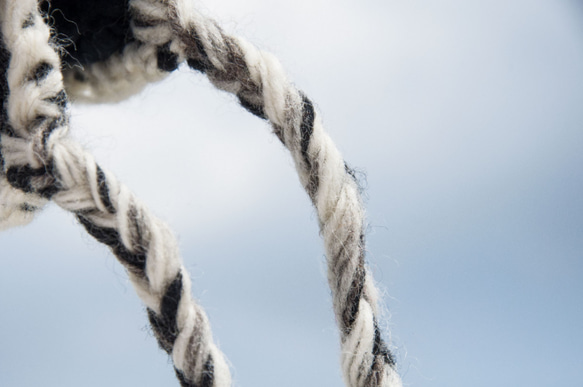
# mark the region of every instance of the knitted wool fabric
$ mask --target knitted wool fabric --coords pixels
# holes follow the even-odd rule
[[[118,101],[138,92],[148,83],[162,79],[184,62],[191,68],[206,75],[216,87],[236,95],[243,107],[271,124],[274,133],[291,153],[302,184],[315,206],[326,251],[329,283],[341,341],[341,365],[347,387],[401,386],[394,360],[383,339],[377,321],[377,291],[365,264],[364,213],[354,175],[326,133],[311,101],[288,81],[277,59],[240,38],[226,34],[214,21],[203,16],[190,0],[51,0],[0,0],[0,60],[2,100],[0,127],[0,229],[28,223],[49,199],[73,213],[89,234],[109,247],[126,270],[136,291],[147,307],[148,317],[159,344],[172,358],[181,386],[231,386],[231,377],[225,358],[214,343],[206,313],[192,298],[189,276],[182,264],[175,239],[166,225],[154,217],[142,203],[109,172],[99,167],[90,154],[67,136],[69,125],[68,101],[101,102]]]

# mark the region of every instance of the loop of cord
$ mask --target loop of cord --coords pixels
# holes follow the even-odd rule
[[[226,34],[216,23],[200,14],[189,0],[132,0],[129,4],[130,25],[135,40],[108,60],[88,66],[81,75],[77,69],[62,74],[58,50],[35,0],[4,0],[2,4],[2,42],[0,53],[4,100],[0,141],[1,150],[0,165],[0,228],[30,222],[34,213],[50,200],[74,214],[90,235],[108,246],[127,271],[135,290],[147,307],[148,317],[159,344],[172,358],[181,386],[231,386],[231,377],[226,360],[214,343],[206,313],[192,299],[189,276],[182,264],[175,239],[167,226],[152,215],[142,203],[109,172],[97,165],[91,155],[67,137],[69,119],[67,91],[74,99],[95,102],[118,100],[138,91],[150,82],[159,80],[185,62],[193,69],[206,75],[216,87],[236,95],[241,105],[255,115],[270,122],[274,133],[291,153],[301,182],[316,210],[325,247],[328,266],[328,279],[341,341],[341,364],[346,385],[352,387],[401,386],[394,359],[381,335],[377,319],[377,291],[365,263],[364,212],[354,175],[323,128],[319,115],[310,99],[289,82],[278,60],[270,54],[259,50],[243,39]]]

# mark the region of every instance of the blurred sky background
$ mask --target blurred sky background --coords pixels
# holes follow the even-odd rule
[[[368,260],[384,296],[386,334],[390,334],[404,386],[581,386],[583,343],[583,4],[574,0],[415,0],[295,0],[212,0],[199,6],[233,32],[278,55],[294,82],[316,102],[327,129],[349,163],[366,174],[366,204],[368,216]],[[174,229],[193,280],[193,293],[209,314],[216,341],[230,360],[236,387],[341,386],[339,345],[325,273],[325,261],[315,213],[299,183],[289,155],[265,123],[240,108],[233,97],[215,90],[202,75],[184,69],[127,102],[108,106],[76,106],[72,111],[72,134]],[[171,364],[149,332],[145,311],[121,267],[107,249],[90,239],[70,215],[51,204],[32,224],[0,233],[0,386],[178,386]]]

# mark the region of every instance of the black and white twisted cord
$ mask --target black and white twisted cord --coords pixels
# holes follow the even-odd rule
[[[34,0],[2,0],[2,51],[4,108],[1,137],[2,173],[0,177],[1,225],[5,227],[30,221],[32,213],[50,199],[75,214],[88,233],[109,247],[126,269],[136,291],[148,308],[148,316],[159,345],[172,357],[181,386],[230,386],[231,378],[225,359],[213,342],[209,323],[204,311],[192,300],[189,277],[182,264],[174,238],[166,225],[154,217],[113,175],[99,167],[90,155],[66,136],[68,128],[67,92],[75,99],[98,102],[117,100],[138,91],[147,83],[162,78],[185,61],[193,69],[206,74],[216,87],[236,95],[242,106],[255,115],[270,122],[274,132],[292,154],[301,182],[316,208],[326,250],[329,284],[332,291],[334,309],[341,336],[342,368],[347,386],[401,386],[393,357],[382,338],[377,319],[377,291],[365,264],[364,212],[354,175],[327,134],[311,101],[288,81],[278,60],[270,54],[259,50],[244,40],[227,34],[213,21],[201,15],[190,0],[130,0],[128,13],[131,36],[123,48],[102,61],[64,72],[64,84],[58,48]]]
[[[230,386],[230,374],[223,356],[213,343],[208,320],[203,310],[192,300],[189,279],[181,262],[175,239],[165,224],[151,216],[124,186],[118,183],[115,178],[95,164],[93,158],[80,147],[65,137],[68,119],[66,106],[51,97],[64,93],[58,56],[50,46],[49,30],[38,13],[34,2],[30,2],[29,12],[23,12],[22,3],[4,13],[3,30],[5,48],[11,53],[7,74],[9,93],[5,104],[8,108],[6,131],[2,133],[2,147],[7,181],[15,188],[40,198],[51,199],[62,207],[76,214],[80,222],[93,237],[110,247],[117,258],[127,269],[131,282],[148,309],[148,315],[161,347],[172,356],[176,371],[182,385]],[[30,56],[31,47],[37,55],[23,66],[20,58]],[[22,27],[22,33],[11,35],[5,31]]]

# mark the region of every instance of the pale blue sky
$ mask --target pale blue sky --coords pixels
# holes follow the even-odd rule
[[[553,0],[327,1],[214,0],[204,7],[232,30],[279,56],[294,82],[317,103],[327,128],[349,163],[367,173],[369,263],[385,295],[385,328],[390,331],[405,386],[579,386],[583,353],[583,89],[583,9],[577,1]],[[185,263],[193,278],[193,291],[210,316],[215,337],[232,364],[236,386],[341,386],[338,343],[315,215],[297,179],[289,156],[264,123],[242,110],[230,96],[214,90],[202,76],[184,70],[122,105],[74,108],[72,133],[177,232]],[[69,215],[52,205],[29,226],[1,233],[0,294],[0,386],[178,386],[169,362],[148,332],[146,315],[123,271],[109,252],[90,239]]]

